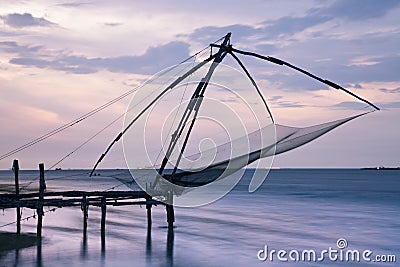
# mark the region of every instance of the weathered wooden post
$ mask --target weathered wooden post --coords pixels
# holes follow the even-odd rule
[[[167,204],[166,207],[167,214],[167,218],[168,228],[173,228],[174,222],[175,222],[174,209],[173,205],[171,205]]]
[[[167,218],[168,228],[172,229],[175,221],[174,209],[173,204],[173,193],[174,192],[170,191],[168,193],[168,203],[171,203],[166,205]]]
[[[101,247],[102,257],[104,257],[105,253],[105,232],[106,214],[106,209],[107,205],[106,201],[106,197],[103,196],[101,199]]]
[[[86,196],[83,196],[81,208],[83,212],[83,232],[84,238],[86,238],[87,228],[88,211],[88,201]]]
[[[105,231],[106,215],[106,199],[107,198],[103,197],[101,199],[101,235],[103,239],[105,236]]]
[[[20,201],[19,196],[19,163],[17,159],[15,159],[13,163],[13,169],[15,177],[15,189],[17,200],[17,206],[16,210],[17,214],[17,234],[19,235],[21,231],[21,213],[19,201]]]
[[[38,222],[37,223],[37,236],[40,237],[41,237],[42,233],[42,228],[43,214],[43,207],[44,191],[46,187],[45,183],[44,172],[44,165],[45,164],[41,163],[39,165],[40,176],[39,185],[39,195],[37,207]]]
[[[147,214],[147,218],[148,228],[151,228],[152,222],[152,210],[151,212],[152,207],[151,198],[152,197],[148,196],[146,198],[146,204]]]

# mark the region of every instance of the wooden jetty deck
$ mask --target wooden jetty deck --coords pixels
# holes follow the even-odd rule
[[[27,208],[36,210],[37,216],[37,236],[41,238],[43,223],[43,207],[53,207],[58,208],[79,206],[83,213],[83,227],[84,235],[86,235],[88,212],[89,206],[101,207],[101,233],[103,239],[105,235],[106,217],[107,206],[145,205],[147,212],[147,224],[150,229],[152,222],[151,210],[153,205],[166,205],[168,227],[172,229],[175,218],[174,215],[173,207],[165,204],[154,199],[144,191],[71,191],[45,192],[46,185],[44,173],[44,164],[39,164],[39,192],[29,193],[20,193],[19,186],[19,180],[18,176],[19,168],[18,160],[14,160],[13,166],[15,177],[15,193],[8,193],[0,194],[0,209],[4,209],[15,208],[17,213],[17,218],[16,222],[17,228],[16,233],[21,234],[21,208]]]

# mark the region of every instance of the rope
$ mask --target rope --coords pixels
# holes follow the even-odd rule
[[[108,107],[116,103],[130,95],[136,91],[141,88],[145,83],[143,85],[136,87],[113,99],[106,103],[75,119],[43,135],[0,156],[0,161],[7,158],[36,144],[49,138],[69,128],[74,126],[84,120],[94,115]],[[64,156],[50,167],[46,171],[46,172],[50,170],[62,162],[84,146],[108,128],[126,114],[124,113],[118,117],[99,131],[85,141],[73,150]],[[179,63],[180,64],[184,63],[190,59],[194,59],[209,48],[209,46],[207,46],[191,56]],[[72,175],[59,177],[50,179],[48,180],[53,180],[57,179],[66,178],[87,174],[89,172],[85,172]],[[30,186],[30,185],[40,177],[37,177],[26,184],[25,184],[20,188],[23,190]],[[112,190],[116,188],[126,184],[122,183],[102,191],[107,191]],[[34,215],[26,217],[20,220],[23,221],[36,217],[35,213]],[[9,223],[0,226],[0,228],[13,224],[17,223],[17,221]],[[46,213],[57,210],[59,208],[53,208],[43,212]],[[212,43],[214,44],[220,41],[225,38],[225,36]],[[187,85],[181,99],[181,103],[186,91]],[[108,177],[116,178],[116,175]]]
[[[138,90],[141,86],[132,89],[104,104],[83,115],[78,118],[71,121],[45,134],[19,147],[4,154],[0,156],[0,161],[11,156],[36,144],[42,141],[71,127],[92,116],[108,107],[121,100]]]
[[[4,154],[0,156],[0,161],[7,158],[34,145],[42,141],[71,127],[92,116],[110,106],[116,103],[130,95],[136,91],[142,86],[134,88],[96,108],[85,114],[61,126],[46,133],[39,137]],[[179,65],[195,57],[207,49],[208,49],[209,45],[201,50],[179,63]],[[218,40],[214,42],[215,44]]]
[[[33,215],[22,218],[21,219],[20,221],[26,221],[24,220],[28,221],[31,218],[36,218],[36,213],[33,214]],[[17,221],[15,221],[2,225],[0,225],[0,229],[1,228],[17,223]],[[43,216],[45,213],[54,212],[58,209],[60,208],[53,208],[43,212]],[[22,215],[22,212],[21,213]]]
[[[181,107],[182,102],[187,90],[188,86],[190,82],[190,77],[191,79],[192,75],[190,75],[187,82],[183,93],[180,100],[180,103],[176,112],[174,116],[173,122],[172,123],[169,129],[167,137],[168,135],[169,137],[172,131],[172,128],[177,118],[177,116]],[[168,139],[166,138],[164,141],[162,146],[157,156],[153,166],[151,167],[155,167],[161,155],[166,144]]]

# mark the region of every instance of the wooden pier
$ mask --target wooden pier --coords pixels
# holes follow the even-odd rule
[[[146,206],[147,213],[147,225],[150,230],[152,222],[152,209],[153,205],[166,205],[168,227],[172,229],[174,220],[174,213],[173,206],[167,205],[154,199],[144,191],[72,191],[46,192],[44,164],[39,164],[39,191],[34,193],[20,193],[19,186],[19,167],[18,160],[14,160],[13,167],[15,175],[15,193],[8,193],[0,194],[0,208],[3,209],[15,208],[17,213],[16,230],[17,234],[21,234],[21,208],[28,208],[36,210],[37,216],[37,236],[41,238],[43,223],[43,207],[51,207],[58,208],[79,206],[83,213],[83,230],[84,236],[86,236],[88,213],[89,206],[93,206],[101,208],[101,236],[103,240],[105,236],[106,216],[107,206],[116,206],[139,205]]]

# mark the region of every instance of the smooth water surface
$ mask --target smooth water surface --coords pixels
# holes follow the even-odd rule
[[[42,245],[0,253],[0,266],[277,266],[397,266],[400,259],[400,171],[384,171],[347,169],[283,169],[272,170],[261,188],[254,193],[247,192],[252,170],[247,170],[245,176],[231,193],[213,203],[199,208],[175,208],[176,226],[173,230],[166,229],[166,217],[164,207],[160,205],[153,208],[153,224],[150,232],[147,228],[146,208],[137,206],[107,207],[106,237],[103,243],[100,236],[100,208],[90,206],[87,237],[82,232],[83,218],[80,208],[61,208],[45,214]],[[275,253],[274,259],[258,260],[257,253],[268,245],[268,250],[299,250],[313,250],[318,253],[325,249],[338,249],[336,242],[340,237],[347,240],[347,249],[363,251],[371,250],[374,255],[395,255],[398,263],[333,261],[326,258],[322,261],[280,262]],[[105,190],[113,188],[123,190],[128,189],[112,177],[129,177],[129,172],[125,170],[100,170],[101,176],[87,178],[87,171],[69,170],[46,172],[47,190]],[[13,190],[13,173],[9,171],[0,171],[0,191]],[[15,220],[15,209],[10,209],[0,213],[0,226]],[[32,218],[22,223],[22,232],[36,232],[36,219]],[[21,187],[37,176],[37,171],[21,171]],[[14,232],[17,227],[13,224],[0,228],[0,231]],[[23,217],[34,215],[34,210],[23,209]],[[34,181],[27,189],[35,191],[38,181]]]

